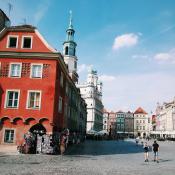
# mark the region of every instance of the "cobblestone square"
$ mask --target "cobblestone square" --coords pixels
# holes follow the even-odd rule
[[[142,175],[150,174],[153,175],[174,175],[175,169],[175,160],[174,158],[175,152],[174,148],[175,144],[174,142],[158,142],[160,146],[160,163],[153,162],[153,152],[150,152],[149,157],[149,162],[144,162],[143,150],[142,145],[136,146],[134,140],[126,140],[124,141],[87,141],[83,143],[78,145],[74,145],[69,148],[64,156],[56,155],[21,155],[23,154],[15,155],[9,155],[1,153],[0,156],[0,174],[3,175],[68,175],[66,174],[75,175],[109,175],[135,175],[133,174]],[[149,141],[149,145],[152,145],[153,140]]]

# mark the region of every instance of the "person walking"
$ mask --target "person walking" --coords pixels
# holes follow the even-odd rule
[[[64,134],[61,135],[60,144],[60,151],[61,155],[64,155],[66,144],[66,135]]]
[[[152,147],[153,145],[154,158],[154,162],[157,161],[155,162],[159,163],[158,157],[159,147],[159,143],[158,145],[156,141],[155,140],[153,144]]]
[[[143,147],[144,151],[144,154],[145,162],[149,162],[148,158],[149,156],[149,147],[146,141]]]

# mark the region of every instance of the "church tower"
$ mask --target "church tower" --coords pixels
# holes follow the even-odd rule
[[[76,47],[77,45],[75,41],[74,42],[74,38],[75,30],[73,29],[72,20],[72,13],[70,10],[70,19],[68,29],[66,31],[67,35],[66,33],[66,40],[63,44],[63,49],[64,61],[67,65],[68,66],[69,74],[72,79],[75,83],[78,83],[77,65],[77,60],[78,60],[76,56]]]

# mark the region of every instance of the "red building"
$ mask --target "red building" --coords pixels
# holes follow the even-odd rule
[[[84,133],[87,128],[84,128],[86,120],[86,104],[80,95],[80,91],[76,87],[69,75],[67,67],[61,54],[50,46],[41,35],[35,27],[28,25],[5,27],[0,33],[0,144],[12,144],[19,145],[23,143],[24,133],[31,132],[38,130],[47,134],[52,134],[61,130],[64,128],[68,128],[73,132],[75,131]]]

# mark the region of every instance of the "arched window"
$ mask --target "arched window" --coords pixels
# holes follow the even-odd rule
[[[65,55],[68,55],[68,46],[66,46],[65,49]]]
[[[75,51],[76,53],[75,47],[73,51],[73,56],[75,56]]]

